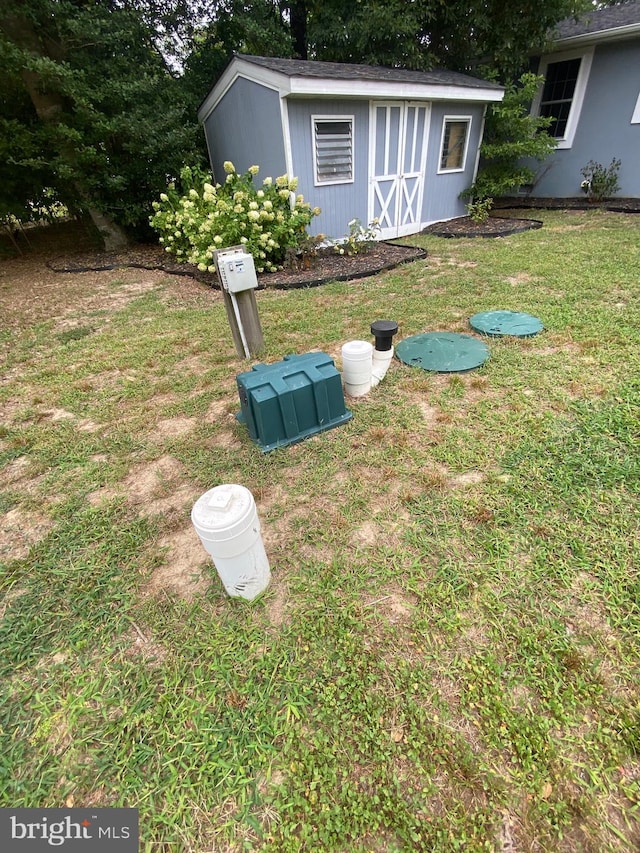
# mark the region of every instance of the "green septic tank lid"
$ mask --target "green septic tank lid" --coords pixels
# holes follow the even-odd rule
[[[489,358],[489,350],[483,342],[469,335],[444,332],[432,332],[412,336],[401,341],[396,348],[396,353],[399,359],[406,364],[435,372],[460,372],[477,368]]]
[[[542,323],[538,318],[525,313],[502,310],[482,312],[473,315],[468,321],[474,330],[485,335],[497,337],[507,335],[519,337],[525,337],[532,336],[538,333],[544,328]]]

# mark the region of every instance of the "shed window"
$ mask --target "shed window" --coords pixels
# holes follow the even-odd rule
[[[445,117],[443,128],[440,162],[440,171],[459,171],[464,170],[469,132],[471,119],[467,117],[463,118],[456,117],[452,118]]]
[[[555,138],[564,138],[580,70],[581,58],[574,58],[569,60],[549,63],[547,67],[546,76],[539,111],[539,115],[543,117],[552,117],[553,121],[547,132]]]
[[[353,117],[341,117],[313,117],[315,184],[329,184],[353,182]]]

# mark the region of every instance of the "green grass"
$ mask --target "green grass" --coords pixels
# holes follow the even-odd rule
[[[490,339],[490,361],[467,375],[432,375],[394,361],[384,381],[366,398],[347,402],[355,415],[348,424],[264,456],[233,417],[239,406],[234,376],[249,366],[236,355],[220,297],[175,298],[184,283],[170,278],[112,312],[74,310],[74,329],[24,324],[0,342],[9,372],[0,387],[0,510],[8,532],[26,524],[41,532],[27,543],[0,540],[1,806],[137,806],[144,851],[363,851],[625,853],[640,847],[640,456],[640,217],[594,212],[535,212],[544,228],[497,240],[412,238],[430,252],[428,258],[362,281],[257,295],[268,362],[317,348],[338,357],[343,342],[368,336],[373,319],[395,319],[403,336],[438,329],[468,332],[467,318],[476,312],[501,308],[533,313],[546,325],[541,335],[525,340]],[[191,498],[221,482],[244,483],[255,495],[273,575],[270,588],[252,604],[228,599],[190,526]],[[189,593],[190,572],[205,579]],[[141,483],[147,471],[156,471],[153,487]]]

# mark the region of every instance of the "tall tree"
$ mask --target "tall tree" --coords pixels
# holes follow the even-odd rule
[[[14,115],[3,110],[4,121],[11,120],[22,139],[22,150],[10,144],[10,162],[15,172],[37,166],[56,194],[68,204],[89,214],[108,248],[116,248],[126,242],[127,232],[137,232],[146,225],[151,201],[185,160],[202,158],[195,116],[189,112],[177,80],[171,74],[137,5],[126,0],[4,0],[0,17],[0,75],[5,81],[2,88],[12,95],[3,106],[13,105]]]
[[[219,44],[230,56],[231,50],[243,50],[241,32],[248,33],[248,21],[272,17],[276,27],[270,33],[265,51],[265,39],[253,40],[264,54],[332,61],[357,62],[413,68],[447,67],[452,70],[471,71],[480,65],[491,66],[503,80],[510,80],[526,69],[529,52],[543,46],[549,29],[561,19],[592,7],[590,0],[523,0],[519,3],[505,4],[503,0],[354,0],[350,3],[339,0],[224,0],[209,5],[217,27],[224,19],[234,21],[236,39],[227,42],[221,29],[216,29]],[[283,33],[280,44],[273,38],[277,32]]]

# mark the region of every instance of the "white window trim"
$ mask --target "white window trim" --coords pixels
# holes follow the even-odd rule
[[[545,77],[549,64],[580,58],[581,62],[573,98],[565,130],[565,136],[557,139],[557,149],[568,149],[572,147],[582,108],[594,53],[594,46],[582,49],[547,55],[542,57],[539,68],[538,73]],[[540,107],[544,86],[544,82],[539,88],[532,106],[532,115],[539,116]]]
[[[321,187],[342,184],[349,184],[354,183],[355,177],[355,116],[342,114],[336,115],[321,115],[311,115],[311,135],[313,159],[314,181],[314,186]],[[318,179],[315,126],[316,121],[337,121],[350,122],[351,126],[351,138],[352,142],[351,161],[351,179],[339,178],[334,180],[320,181]]]
[[[640,124],[640,92],[638,97],[633,114],[632,113],[631,124]]]
[[[466,168],[467,157],[471,132],[473,117],[469,115],[444,115],[442,122],[442,127],[440,143],[438,155],[438,167],[437,174],[450,174],[464,172]],[[461,167],[447,169],[441,167],[444,142],[447,122],[452,122],[454,121],[462,122],[463,121],[467,123],[467,129],[464,149]]]

